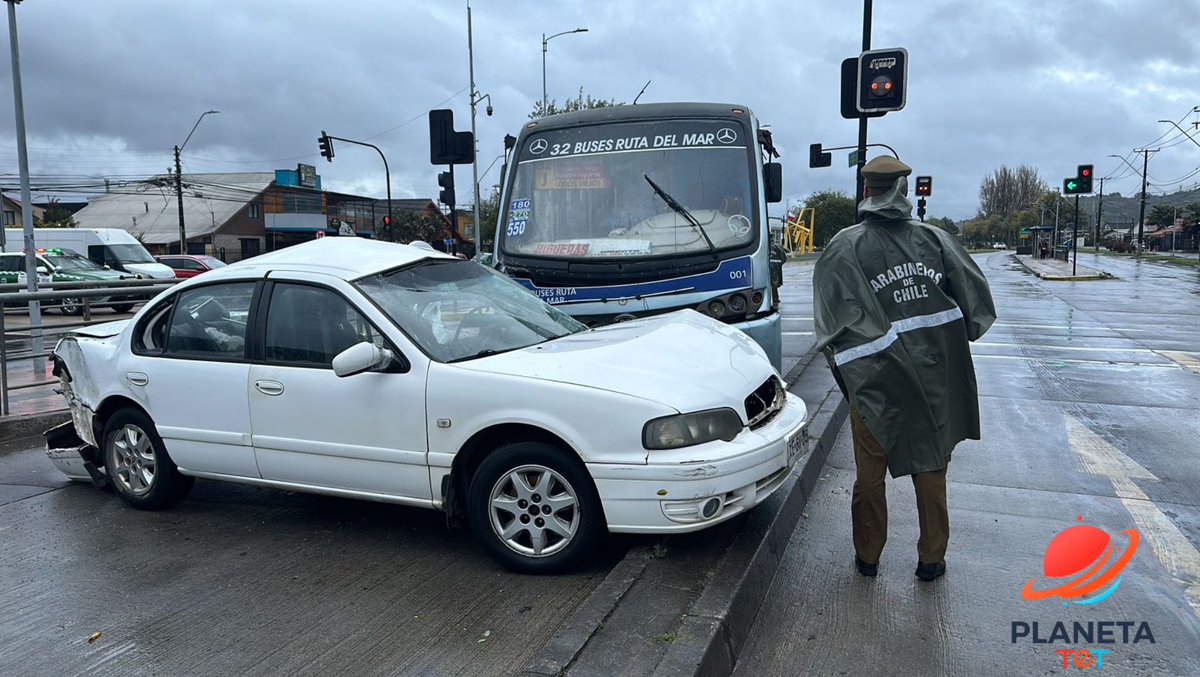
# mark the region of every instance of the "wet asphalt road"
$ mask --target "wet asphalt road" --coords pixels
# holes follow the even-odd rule
[[[200,480],[189,498],[164,513],[139,512],[93,486],[66,482],[45,457],[37,439],[0,442],[0,675],[263,675],[270,674],[361,675],[381,674],[496,675],[518,672],[580,602],[584,601],[631,544],[648,542],[631,537],[611,539],[606,555],[584,571],[556,578],[513,575],[494,564],[465,530],[447,530],[440,512],[285,492]],[[785,373],[812,347],[811,261],[788,264],[783,294]]]
[[[952,530],[946,578],[927,585],[914,579],[917,530],[911,481],[889,481],[890,538],[877,579],[865,579],[853,571],[849,504],[854,475],[849,429],[845,427],[798,528],[737,665],[737,675],[993,675],[1078,673],[1076,663],[1064,671],[1060,650],[1107,649],[1101,674],[1200,675],[1200,441],[1200,270],[1081,254],[1079,264],[1111,271],[1119,280],[1045,283],[1024,272],[1005,252],[977,258],[989,278],[1000,316],[995,326],[973,348],[981,396],[983,440],[959,445],[948,473]],[[1042,579],[1043,556],[1051,539],[1078,519],[1113,534],[1134,528],[1142,539],[1113,596],[1092,606],[1063,606],[1062,600],[1023,601],[1019,593],[1029,579]],[[1045,641],[1058,620],[1067,624],[1105,621],[1147,623],[1156,642],[1121,643],[1118,626],[1116,643],[1033,643],[1028,637],[1012,642],[1013,622],[1038,623]]]

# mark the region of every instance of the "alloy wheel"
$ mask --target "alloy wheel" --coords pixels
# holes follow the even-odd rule
[[[113,480],[119,484],[122,489],[135,496],[141,496],[150,492],[156,479],[157,461],[150,438],[139,426],[128,424],[120,429],[112,439],[113,456],[116,464],[111,473]]]
[[[580,503],[575,490],[561,474],[544,465],[531,464],[518,467],[502,475],[493,486],[489,500],[489,521],[494,532],[507,547],[523,556],[544,557],[552,555],[566,548],[574,537],[580,525]]]

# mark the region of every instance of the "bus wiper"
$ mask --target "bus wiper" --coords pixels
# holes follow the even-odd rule
[[[645,180],[649,183],[654,191],[670,208],[690,223],[703,236],[714,259],[718,257],[715,246],[710,238],[704,228],[694,216],[674,198],[657,185],[648,175],[644,175]]]

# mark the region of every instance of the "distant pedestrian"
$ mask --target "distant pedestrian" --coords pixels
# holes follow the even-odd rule
[[[1048,243],[1043,239],[1039,241],[1039,258],[1043,259],[1047,258],[1048,252]]]
[[[864,221],[835,235],[816,265],[814,279],[814,311],[818,349],[824,351],[840,388],[849,401],[857,476],[852,497],[852,518],[856,568],[864,576],[875,576],[887,535],[886,472],[895,477],[911,475],[916,493],[920,533],[916,577],[928,582],[944,575],[949,528],[945,475],[953,448],[960,440],[980,438],[977,386],[968,343],[981,337],[996,319],[989,286],[980,269],[952,235],[911,219],[912,205],[906,198],[910,167],[892,157],[880,157],[864,165],[865,199],[858,207]]]

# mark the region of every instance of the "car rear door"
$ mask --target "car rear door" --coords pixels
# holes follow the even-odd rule
[[[263,478],[289,484],[403,498],[422,503],[430,499],[425,422],[425,385],[427,362],[411,363],[378,329],[386,319],[372,307],[351,302],[350,298],[361,298],[348,283],[336,278],[313,274],[272,272],[259,307],[265,310],[256,324],[256,358],[250,372],[250,406],[255,452]],[[390,368],[341,378],[332,371],[331,360],[340,352],[364,340],[396,352],[397,358]]]

